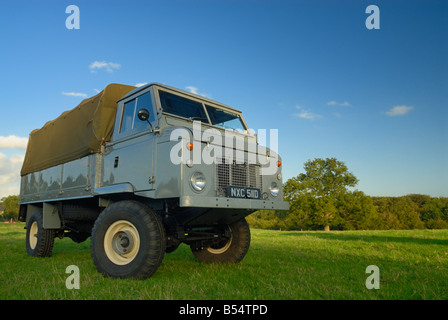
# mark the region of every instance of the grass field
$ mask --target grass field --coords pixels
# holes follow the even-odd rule
[[[147,280],[114,279],[104,277],[97,272],[90,256],[90,240],[78,245],[69,239],[56,239],[52,258],[35,258],[27,256],[25,248],[25,235],[24,224],[0,224],[0,299],[179,299],[183,300],[222,299],[229,300],[280,299],[284,300],[299,299],[448,299],[448,230],[378,231],[310,232],[284,232],[252,229],[251,247],[244,261],[234,265],[207,265],[196,262],[188,246],[182,245],[174,252],[166,255],[161,266],[155,274]],[[68,276],[65,272],[68,265],[78,265],[80,272],[80,290],[67,290],[65,283]],[[365,269],[370,265],[377,265],[380,271],[380,289],[367,289],[365,283],[368,276]]]

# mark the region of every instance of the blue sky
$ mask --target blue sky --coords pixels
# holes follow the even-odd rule
[[[0,108],[0,197],[18,192],[19,173],[29,132],[77,105],[85,97],[89,97],[113,82],[134,85],[141,83],[160,82],[185,90],[192,90],[243,111],[247,123],[254,129],[279,129],[279,152],[283,159],[283,174],[285,180],[303,172],[303,162],[318,157],[334,157],[344,162],[360,181],[356,188],[372,196],[384,195],[397,196],[414,193],[448,197],[448,1],[386,1],[370,0],[336,1],[169,0],[161,1],[60,1],[0,1],[0,34],[2,42],[0,53],[0,87],[2,100]],[[66,7],[73,4],[80,9],[80,30],[68,30],[65,25]],[[368,16],[365,12],[368,5],[377,5],[380,11],[380,30],[368,30],[364,24]]]

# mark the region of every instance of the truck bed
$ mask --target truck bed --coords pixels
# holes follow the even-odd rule
[[[62,200],[68,198],[76,198],[93,197],[93,192],[95,184],[95,167],[101,155],[99,154],[92,154],[82,158],[48,168],[43,170],[30,173],[22,176],[20,204],[56,200]]]

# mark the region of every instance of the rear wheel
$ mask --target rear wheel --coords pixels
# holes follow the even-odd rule
[[[163,259],[165,251],[165,233],[164,228],[157,214],[150,208],[136,201],[122,201],[111,205],[102,212],[95,223],[92,231],[91,250],[94,263],[99,271],[106,276],[122,278],[132,278],[143,279],[151,276],[159,267]]]
[[[27,222],[26,229],[27,229],[26,236],[26,248],[28,255],[36,257],[51,257],[54,243],[54,230],[50,229],[43,229],[43,219],[41,210],[35,210],[31,215]]]
[[[199,262],[208,263],[237,263],[243,259],[248,251],[250,244],[250,230],[245,218],[229,225],[224,226],[227,230],[230,236],[222,239],[209,247],[203,248],[196,248],[192,246],[192,253]]]

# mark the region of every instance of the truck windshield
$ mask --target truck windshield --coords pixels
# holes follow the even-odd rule
[[[201,103],[196,102],[173,94],[163,91],[159,90],[159,94],[162,108],[165,112],[187,118],[191,120],[198,120],[203,122],[208,123],[208,120],[203,107]]]
[[[212,124],[226,129],[238,130],[244,133],[244,126],[239,116],[239,115],[228,112],[224,110],[218,109],[214,107],[206,105],[206,108],[210,118]]]
[[[205,105],[205,110],[202,103],[191,100],[165,91],[159,90],[159,95],[163,111],[168,113],[186,118],[192,120],[197,120],[209,124],[206,112],[207,112],[211,122],[211,124],[226,129],[237,130],[244,132],[245,128],[241,119],[240,115],[208,105]]]

